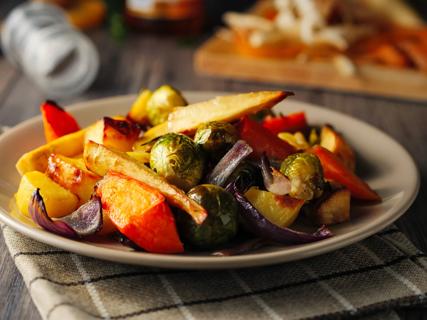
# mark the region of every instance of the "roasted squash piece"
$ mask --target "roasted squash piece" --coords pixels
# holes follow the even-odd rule
[[[87,168],[103,177],[109,170],[112,170],[128,176],[142,182],[159,191],[164,195],[170,204],[180,208],[192,216],[196,223],[201,224],[208,214],[205,209],[187,196],[182,190],[171,184],[140,162],[133,159],[124,153],[117,152],[90,140],[85,146],[84,153],[84,158]]]
[[[30,171],[38,171],[45,172],[47,168],[48,157],[53,153],[71,157],[77,156],[83,152],[84,140],[86,129],[83,129],[76,132],[65,135],[22,155],[16,164],[17,171],[22,175]]]
[[[105,117],[99,121],[87,131],[85,138],[85,142],[90,140],[116,150],[125,152],[131,150],[134,143],[138,138],[140,130],[135,124],[125,120],[114,119],[109,117]]]
[[[41,196],[43,197],[47,212],[50,217],[57,218],[67,215],[77,209],[79,202],[78,197],[58,184],[42,173],[38,171],[32,171],[26,173],[22,178],[17,192],[15,195],[17,205],[20,211],[26,215],[30,215],[28,209],[33,193],[39,187]]]
[[[103,210],[109,217],[111,221],[115,224],[118,230],[137,245],[149,252],[160,253],[180,253],[184,251],[183,245],[179,238],[174,218],[164,196],[155,189],[142,182],[118,173],[110,172],[99,182],[97,189],[97,194],[101,199]]]
[[[94,186],[101,177],[94,173],[86,169],[83,161],[76,159],[72,159],[61,155],[51,154],[48,160],[48,165],[46,174],[54,181],[66,189],[78,196],[81,204],[82,204],[89,200],[94,190]]]

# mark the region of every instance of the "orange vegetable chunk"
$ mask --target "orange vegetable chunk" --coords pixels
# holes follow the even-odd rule
[[[146,184],[122,174],[110,171],[98,184],[97,193],[101,200],[103,209],[118,230],[137,245],[149,252],[158,253],[180,253],[184,251],[183,245],[179,238],[174,218],[164,196],[156,190]]]

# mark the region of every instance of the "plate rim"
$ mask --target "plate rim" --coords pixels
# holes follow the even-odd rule
[[[407,164],[415,179],[408,197],[401,201],[389,216],[383,214],[376,222],[370,224],[361,231],[356,230],[317,242],[296,246],[288,247],[284,250],[271,252],[222,257],[214,256],[192,256],[155,254],[151,253],[119,250],[97,246],[77,240],[71,240],[25,224],[11,217],[7,211],[0,207],[0,221],[17,231],[33,239],[68,251],[87,256],[116,262],[164,268],[185,269],[213,269],[242,268],[269,265],[303,259],[333,251],[364,239],[374,234],[390,225],[407,211],[418,195],[420,184],[420,173],[411,155],[401,144],[386,133],[368,123],[341,112],[323,108],[321,105],[290,99],[294,105],[306,108],[312,108],[341,117],[358,125],[367,126],[395,144],[409,161]],[[82,109],[94,107],[98,104],[135,99],[136,95],[132,94],[95,99],[74,103],[65,108],[72,113],[78,112]],[[22,128],[41,121],[41,116],[37,115],[20,123],[0,135],[0,142],[8,136],[15,132],[19,132]],[[194,96],[214,96],[233,93],[231,92],[205,91],[184,91],[183,95]],[[341,241],[336,241],[338,236]]]

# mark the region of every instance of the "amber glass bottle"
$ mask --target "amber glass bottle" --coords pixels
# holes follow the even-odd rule
[[[204,17],[203,16],[203,0],[126,0],[125,13],[126,22],[132,27],[139,30],[159,33],[184,35],[197,34],[202,30]]]

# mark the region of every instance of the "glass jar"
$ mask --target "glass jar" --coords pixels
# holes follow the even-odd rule
[[[189,35],[198,33],[202,30],[203,24],[203,0],[126,0],[125,13],[126,22],[135,29],[144,31],[169,34]]]

